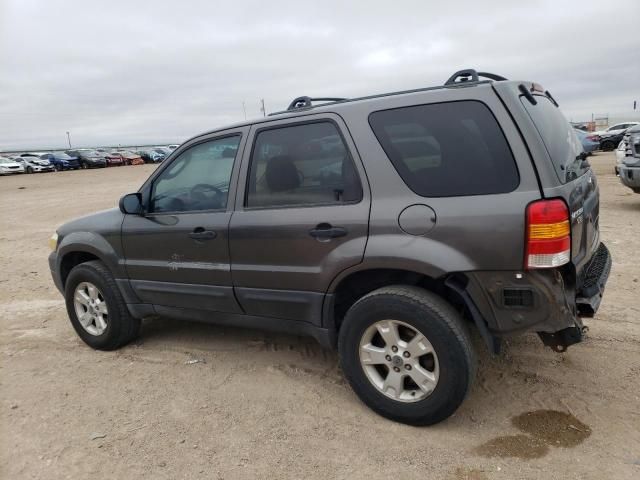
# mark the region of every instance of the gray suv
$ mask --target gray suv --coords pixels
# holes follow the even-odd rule
[[[450,416],[463,401],[472,383],[477,361],[468,331],[476,329],[489,351],[498,353],[503,336],[530,331],[537,332],[545,344],[560,352],[583,339],[583,318],[596,314],[611,267],[609,252],[599,239],[599,187],[576,136],[552,96],[537,83],[509,80],[494,74],[465,70],[456,73],[442,86],[350,99],[298,97],[284,112],[199,135],[180,145],[137,191],[121,198],[119,207],[64,224],[52,238],[51,271],[56,287],[64,294],[71,323],[82,340],[94,349],[117,349],[138,335],[142,318],[156,316],[310,335],[326,347],[338,349],[342,370],[356,393],[371,409],[392,420],[417,425],[433,424]]]
[[[617,168],[617,172],[622,184],[630,188],[636,193],[640,193],[640,125],[631,128],[626,131],[620,146],[624,149],[625,155]]]

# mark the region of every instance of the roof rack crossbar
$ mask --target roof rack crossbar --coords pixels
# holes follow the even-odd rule
[[[300,108],[308,108],[312,106],[312,102],[322,101],[325,102],[336,102],[348,100],[346,98],[334,97],[323,97],[313,98],[306,96],[302,96],[296,98],[291,102],[287,108],[287,110],[294,110]]]
[[[505,77],[495,74],[487,72],[478,72],[473,69],[466,69],[455,72],[445,83],[445,86],[455,85],[468,82],[478,82],[480,77],[481,77],[496,81],[502,81],[507,80]]]

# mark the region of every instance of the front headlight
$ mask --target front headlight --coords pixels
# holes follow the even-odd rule
[[[49,246],[52,251],[55,251],[57,248],[58,239],[58,235],[57,232],[50,237],[49,242]]]

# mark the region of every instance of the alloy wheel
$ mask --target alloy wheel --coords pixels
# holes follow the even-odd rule
[[[77,285],[74,294],[74,304],[75,312],[79,322],[85,331],[92,335],[97,336],[103,334],[107,327],[109,318],[108,310],[106,301],[101,291],[93,284],[89,282],[82,282]]]
[[[427,338],[413,326],[397,320],[381,320],[368,327],[362,336],[359,347],[359,355],[361,366],[371,384],[381,393],[394,400],[404,402],[414,402],[424,399],[434,391],[439,379],[439,369],[438,358],[433,347]]]

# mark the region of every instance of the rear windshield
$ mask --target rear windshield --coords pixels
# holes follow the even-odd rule
[[[560,181],[564,183],[570,182],[584,174],[588,169],[587,163],[583,164],[582,160],[579,156],[583,151],[583,147],[574,130],[562,113],[546,96],[536,95],[537,105],[533,105],[522,96],[521,101],[536,127],[548,152]]]
[[[476,101],[459,101],[415,106],[375,112],[370,115],[369,122],[382,147],[403,180],[418,195],[429,197],[442,197],[506,193],[514,190],[520,182],[516,164],[504,135],[492,113],[483,103]]]

